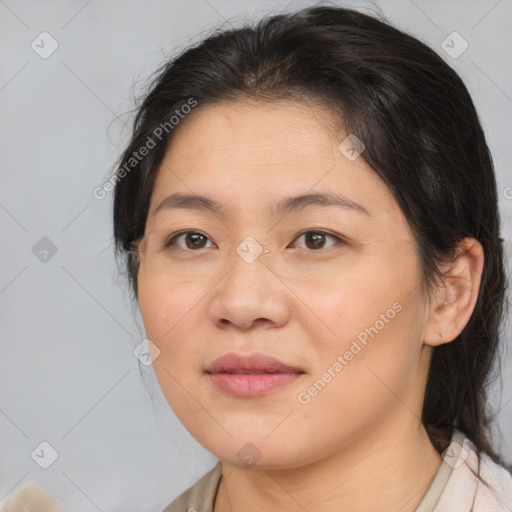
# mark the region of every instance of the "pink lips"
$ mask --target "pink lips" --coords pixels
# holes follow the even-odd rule
[[[293,381],[305,373],[300,368],[289,366],[274,358],[260,353],[255,353],[247,356],[243,356],[233,353],[227,353],[212,362],[205,370],[213,383],[220,390],[228,394],[236,396],[255,396],[264,394]]]

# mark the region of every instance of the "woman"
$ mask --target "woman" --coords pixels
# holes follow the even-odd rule
[[[330,511],[334,510],[467,511],[512,509],[512,477],[490,445],[485,387],[498,352],[499,330],[504,311],[505,277],[494,171],[479,119],[467,90],[460,78],[437,54],[416,39],[370,16],[342,8],[319,7],[263,19],[257,26],[219,32],[164,65],[137,112],[132,137],[118,164],[113,212],[116,247],[124,257],[148,337],[154,369],[166,399],[187,430],[220,461],[210,472],[168,506],[165,511]]]

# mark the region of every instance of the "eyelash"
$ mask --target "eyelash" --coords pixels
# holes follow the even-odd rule
[[[180,249],[189,252],[196,252],[202,249],[207,249],[212,247],[201,248],[196,250],[185,248],[179,247],[175,245],[176,240],[185,235],[190,234],[195,234],[200,235],[206,238],[211,241],[208,236],[201,232],[197,231],[190,230],[188,231],[183,231],[172,235],[166,243],[165,248],[172,250]],[[322,250],[328,249],[334,245],[344,244],[345,240],[338,236],[322,230],[310,230],[312,229],[301,232],[292,240],[295,240],[300,237],[307,234],[321,234],[336,240],[336,244],[331,245],[326,248],[316,249],[304,249],[313,252],[318,252]]]

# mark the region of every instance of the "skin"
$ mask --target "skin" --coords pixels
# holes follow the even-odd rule
[[[434,289],[431,301],[426,295],[413,233],[397,203],[384,183],[361,157],[351,162],[337,147],[347,134],[336,131],[328,110],[291,102],[259,103],[250,100],[197,107],[178,127],[158,172],[150,206],[138,278],[139,302],[147,336],[153,343],[154,370],[167,401],[187,429],[209,451],[222,461],[223,475],[214,507],[215,512],[276,510],[297,511],[415,511],[443,459],[430,442],[421,422],[421,411],[433,346],[455,339],[466,324],[475,305],[483,262],[483,249],[473,238],[462,241],[458,261],[446,269],[445,283]],[[233,397],[219,391],[204,372],[204,366],[228,351],[244,354],[261,351],[305,372],[296,380],[261,397]],[[396,303],[402,308],[306,405],[296,398],[318,380],[364,329],[374,325]],[[362,205],[369,214],[333,206],[318,206],[274,216],[269,209],[284,197],[324,191],[337,192]],[[154,212],[162,200],[174,192],[204,195],[226,205],[216,214],[195,209],[176,208]],[[198,231],[205,235],[204,248],[190,248],[182,236],[174,250],[162,250],[164,240],[182,230]],[[265,250],[252,264],[245,261],[234,249],[249,235],[256,239]],[[340,236],[341,241],[327,236],[317,249],[303,233],[307,230]],[[249,442],[257,464],[248,467],[236,454]]]

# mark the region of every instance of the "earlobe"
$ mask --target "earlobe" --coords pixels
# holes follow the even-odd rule
[[[436,298],[432,305],[424,335],[424,344],[431,346],[436,346],[453,341],[462,331],[467,324],[472,314],[477,301],[484,261],[484,254],[482,246],[475,238],[465,238],[458,244],[456,260],[443,268],[443,283],[436,289]]]

